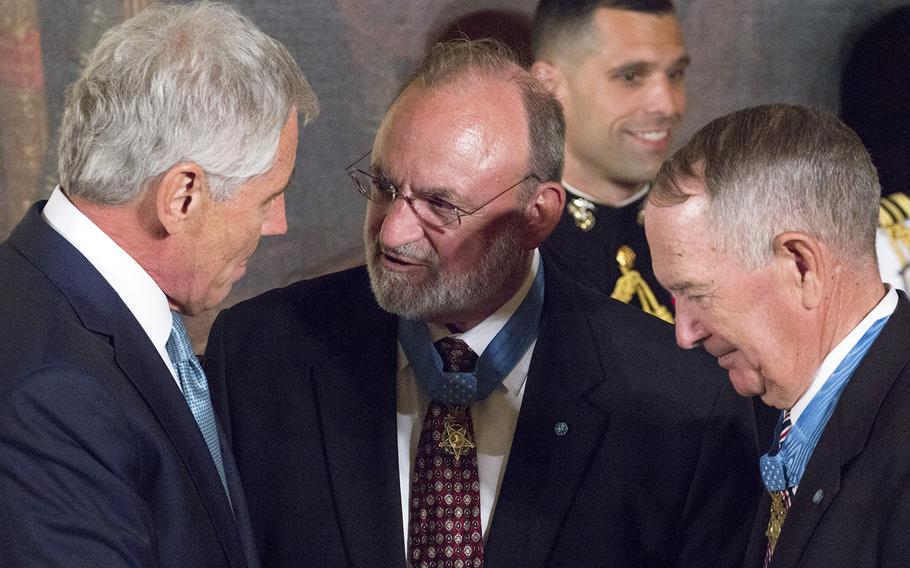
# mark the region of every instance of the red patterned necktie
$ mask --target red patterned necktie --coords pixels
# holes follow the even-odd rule
[[[429,404],[419,442],[411,484],[408,538],[408,553],[409,565],[414,568],[479,568],[483,566],[483,544],[481,523],[477,458],[469,406],[447,406],[435,400]],[[473,370],[478,356],[462,341],[447,336],[434,344],[442,356],[445,372],[464,372]]]
[[[772,492],[772,501],[771,516],[769,520],[769,524],[765,534],[768,540],[763,568],[768,568],[787,513],[791,505],[791,493],[789,489]],[[785,410],[782,419],[782,423],[779,438],[778,448],[781,446],[792,428],[792,423],[789,410]]]

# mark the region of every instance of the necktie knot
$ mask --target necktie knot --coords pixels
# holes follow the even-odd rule
[[[171,311],[172,319],[172,327],[170,335],[166,344],[166,351],[173,364],[177,366],[191,357],[195,358],[195,353],[193,349],[184,323],[181,315],[175,311]]]
[[[479,356],[463,341],[452,337],[444,337],[434,344],[442,359],[444,372],[473,372]]]

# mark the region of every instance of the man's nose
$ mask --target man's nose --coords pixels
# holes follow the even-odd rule
[[[382,224],[380,234],[381,241],[384,246],[393,248],[419,240],[423,236],[424,228],[419,218],[408,200],[403,196],[399,194],[391,203],[386,206],[386,212]]]

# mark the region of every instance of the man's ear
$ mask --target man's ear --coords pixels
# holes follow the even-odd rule
[[[564,77],[560,69],[548,61],[538,60],[531,65],[531,73],[537,80],[541,82],[548,91],[563,104],[565,98],[564,91],[565,87],[564,82]]]
[[[775,260],[781,263],[784,271],[786,283],[795,287],[803,306],[807,309],[813,309],[819,304],[823,296],[828,269],[822,247],[818,240],[810,235],[800,232],[792,231],[779,234],[773,239],[773,248]]]
[[[561,217],[565,204],[565,192],[561,184],[553,181],[539,183],[535,188],[534,192],[525,209],[525,217],[524,230],[522,236],[522,245],[527,251],[539,246],[555,228]]]
[[[200,210],[204,200],[208,198],[207,184],[205,180],[205,173],[199,165],[193,162],[186,162],[174,165],[158,178],[150,190],[154,195],[157,218],[168,234],[176,234],[184,230],[187,222]]]

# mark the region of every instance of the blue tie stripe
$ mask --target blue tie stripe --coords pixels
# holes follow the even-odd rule
[[[812,453],[828,422],[844,389],[871,346],[890,317],[886,316],[878,320],[870,327],[842,361],[822,388],[811,401],[784,441],[779,452],[774,455],[767,454],[761,457],[760,468],[764,484],[769,491],[781,491],[791,487],[798,486]]]
[[[205,374],[194,352],[180,313],[172,311],[172,330],[166,345],[166,350],[177,373],[184,396],[207,445],[217,471],[227,494],[229,496],[215,419],[211,403]]]

